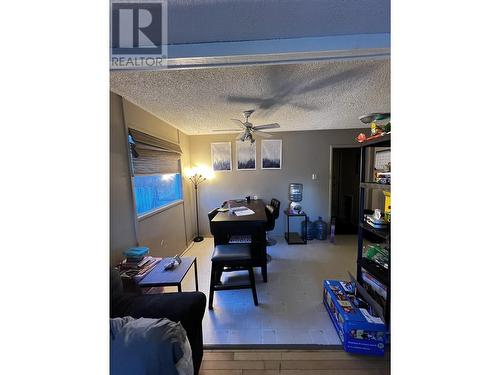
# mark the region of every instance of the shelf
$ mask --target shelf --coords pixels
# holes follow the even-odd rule
[[[390,146],[391,139],[391,135],[390,133],[380,137],[370,140],[360,143],[361,148],[362,147],[386,147]]]
[[[357,276],[357,281],[363,284],[362,272],[364,271],[372,275],[378,282],[386,287],[386,298],[382,297],[377,289],[372,286],[369,290],[370,295],[378,301],[378,299],[384,300],[384,313],[388,327],[390,323],[390,305],[391,297],[390,272],[391,266],[389,261],[388,268],[372,260],[363,257],[363,251],[365,240],[375,244],[382,244],[390,248],[391,232],[391,228],[390,223],[382,229],[378,229],[373,227],[366,222],[363,214],[368,214],[373,211],[369,206],[367,200],[372,192],[391,192],[391,185],[377,183],[372,177],[374,170],[374,161],[368,158],[376,148],[391,148],[391,132],[367,141],[360,143],[360,193],[359,197],[360,219],[358,235]]]
[[[389,271],[381,266],[375,262],[365,258],[362,258],[360,262],[359,262],[362,268],[363,268],[372,275],[383,284],[388,287]]]
[[[382,184],[371,182],[361,182],[360,185],[360,187],[364,188],[375,189],[379,189],[389,191],[391,190],[391,185],[389,184]]]
[[[292,217],[305,217],[308,215],[304,212],[300,213],[291,213],[287,210],[284,210],[284,214],[287,216]]]
[[[291,245],[307,244],[307,239],[302,238],[297,232],[285,232],[285,238],[288,244]]]
[[[381,243],[383,242],[373,242],[369,240],[371,239],[363,238],[363,244],[365,248],[365,246],[376,245],[381,245],[383,244],[385,249],[390,252],[391,251],[390,247],[390,243],[389,242]]]
[[[364,222],[360,224],[361,228],[375,235],[384,240],[388,240],[390,236],[390,228],[384,229],[377,229],[372,227]]]

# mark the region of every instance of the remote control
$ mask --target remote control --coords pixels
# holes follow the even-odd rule
[[[176,264],[175,260],[171,260],[173,261],[168,262],[165,266],[164,268],[165,270],[169,270],[175,268]]]

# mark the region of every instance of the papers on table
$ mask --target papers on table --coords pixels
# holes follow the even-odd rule
[[[238,206],[236,207],[229,207],[229,212],[237,216],[245,216],[255,214],[255,212],[247,207],[245,206]]]
[[[236,208],[231,208],[230,211],[234,213],[237,216],[244,216],[251,215],[255,213],[254,211],[246,207],[234,207]]]
[[[228,209],[232,212],[238,211],[242,211],[248,209],[247,207],[243,206],[238,206],[236,207],[231,207]]]

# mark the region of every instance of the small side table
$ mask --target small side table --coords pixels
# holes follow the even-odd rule
[[[303,212],[299,214],[291,213],[287,210],[285,210],[284,213],[287,219],[287,230],[284,235],[286,240],[289,245],[302,244],[307,244],[307,223],[306,214],[307,213]],[[295,232],[290,232],[290,218],[294,218],[295,217],[304,217],[305,221],[305,233],[302,237],[299,233]]]
[[[164,268],[167,263],[174,258],[164,258],[137,284],[142,288],[149,287],[154,287],[177,286],[178,292],[182,291],[181,283],[187,273],[193,264],[194,264],[195,279],[196,291],[198,291],[198,278],[196,257],[181,257],[182,262],[175,268],[170,270],[165,270]]]

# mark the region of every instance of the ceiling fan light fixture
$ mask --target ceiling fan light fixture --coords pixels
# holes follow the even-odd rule
[[[272,123],[255,126],[248,121],[249,118],[255,110],[253,109],[251,110],[247,110],[243,112],[245,119],[245,123],[238,119],[231,119],[234,123],[242,128],[243,132],[237,135],[235,139],[244,142],[248,139],[251,143],[255,143],[254,135],[258,135],[265,138],[271,137],[273,135],[260,131],[266,129],[275,129],[281,126],[277,123]],[[227,131],[224,129],[218,129],[212,131]],[[226,129],[228,131],[239,130],[237,129]]]
[[[249,110],[247,110],[243,112],[244,115],[247,120],[252,114],[252,112],[253,114],[255,110],[253,109]]]

